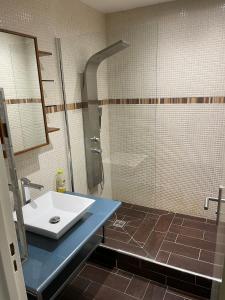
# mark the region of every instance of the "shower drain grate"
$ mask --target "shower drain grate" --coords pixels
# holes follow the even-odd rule
[[[113,224],[114,228],[115,227],[123,228],[125,226],[126,222],[122,220],[116,220]]]

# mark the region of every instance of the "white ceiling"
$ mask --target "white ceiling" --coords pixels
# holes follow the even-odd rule
[[[173,0],[82,0],[80,1],[95,9],[105,13],[109,13],[121,11],[135,8],[140,7],[166,2],[175,1]]]

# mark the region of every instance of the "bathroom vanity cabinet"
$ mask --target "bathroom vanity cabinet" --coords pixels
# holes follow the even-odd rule
[[[102,241],[104,235],[98,235],[97,231],[102,228],[104,224],[119,207],[122,202],[91,197],[96,201],[91,207],[84,217],[63,236],[59,240],[55,240],[31,233],[27,233],[29,257],[23,264],[23,270],[28,299],[35,299],[42,300],[55,299],[66,285],[77,275],[82,265],[96,248]]]

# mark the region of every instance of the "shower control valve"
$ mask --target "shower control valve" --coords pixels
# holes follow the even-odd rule
[[[91,151],[92,152],[97,154],[101,154],[102,152],[102,150],[100,149],[92,148]]]
[[[95,137],[90,138],[91,141],[96,142],[100,142],[100,138],[93,136]]]

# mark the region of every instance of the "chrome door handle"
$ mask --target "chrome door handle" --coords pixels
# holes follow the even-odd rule
[[[209,203],[210,201],[215,202],[219,202],[219,199],[217,198],[212,197],[208,197],[205,199],[204,210],[208,210],[209,208]],[[225,199],[221,199],[220,201],[225,203]]]
[[[206,210],[210,209],[209,208],[209,201],[216,202],[218,203],[217,208],[217,217],[216,222],[217,226],[219,223],[219,219],[221,207],[221,203],[225,203],[225,199],[222,199],[222,195],[224,187],[222,186],[220,186],[219,189],[218,198],[211,197],[207,197],[205,201],[204,208]]]

